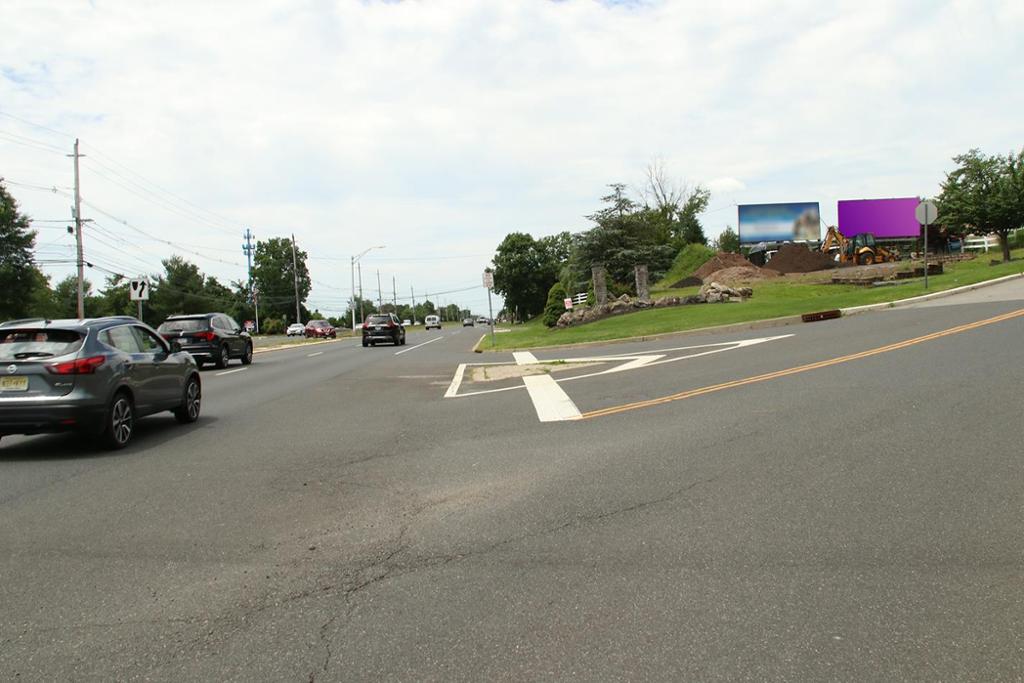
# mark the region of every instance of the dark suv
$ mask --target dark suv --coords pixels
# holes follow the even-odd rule
[[[201,400],[201,382],[195,361],[174,342],[169,343],[148,326],[128,316],[80,320],[23,319],[0,324],[0,435],[45,433],[74,430],[101,436],[108,448],[123,448],[131,439],[137,417],[170,410],[182,424],[198,420]]]
[[[406,332],[404,326],[397,316],[391,313],[370,315],[362,325],[362,347],[375,346],[377,342],[388,342],[398,345],[404,345],[406,341]]]
[[[253,355],[253,343],[251,337],[235,320],[223,313],[198,314],[169,316],[157,330],[167,341],[177,341],[183,349],[192,355],[200,368],[207,362],[213,362],[217,368],[225,368],[231,359],[240,359],[243,365],[251,364]]]

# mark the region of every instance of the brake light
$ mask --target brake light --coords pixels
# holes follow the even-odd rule
[[[46,366],[47,370],[53,374],[62,375],[69,375],[92,374],[103,365],[106,359],[104,355],[51,364]]]
[[[194,338],[208,342],[212,342],[215,341],[216,337],[215,333],[211,331],[202,331],[191,334]]]
[[[362,323],[362,328],[367,329],[370,327],[369,322],[370,321],[364,321],[363,325]]]

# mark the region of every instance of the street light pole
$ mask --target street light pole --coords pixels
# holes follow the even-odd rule
[[[383,249],[386,245],[381,245],[368,248],[359,254],[351,257],[350,260],[351,282],[351,299],[352,303],[351,310],[351,321],[353,332],[355,329],[355,272],[356,266],[361,258],[366,254],[373,249]],[[361,277],[361,267],[360,270],[360,307],[362,304]],[[361,322],[363,317],[362,313],[360,313]]]

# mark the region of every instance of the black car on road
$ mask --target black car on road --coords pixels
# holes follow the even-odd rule
[[[222,313],[199,314],[170,316],[159,326],[158,331],[167,341],[177,341],[181,348],[191,354],[200,368],[207,362],[212,362],[218,368],[225,368],[232,359],[240,359],[243,365],[251,364],[253,355],[253,340],[232,317]]]
[[[404,326],[397,316],[391,313],[370,315],[362,325],[362,347],[375,346],[377,342],[387,342],[403,346],[406,342],[406,331]]]
[[[132,437],[138,417],[171,410],[179,422],[190,423],[198,419],[201,401],[201,381],[195,361],[174,342],[169,343],[154,330],[128,315],[105,318],[74,320],[23,319],[0,324],[0,435],[76,431],[101,437],[106,446],[115,449],[125,447]]]

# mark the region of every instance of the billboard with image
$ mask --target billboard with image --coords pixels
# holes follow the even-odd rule
[[[850,238],[861,233],[871,233],[878,239],[915,238],[921,234],[921,227],[916,218],[915,211],[920,199],[915,196],[905,198],[842,200],[838,201],[838,230],[845,237]]]
[[[738,231],[741,244],[749,244],[763,242],[782,242],[800,240],[818,240],[820,236],[820,219],[819,204],[815,202],[803,202],[799,203],[785,203],[738,205]]]

